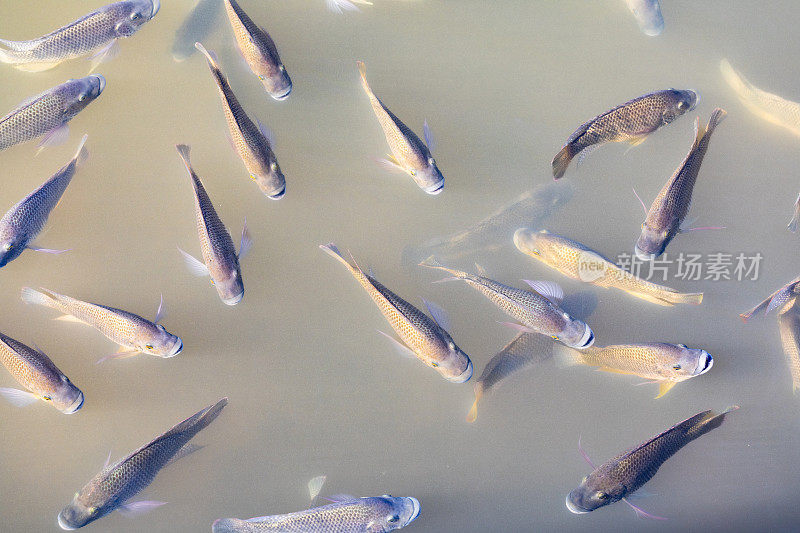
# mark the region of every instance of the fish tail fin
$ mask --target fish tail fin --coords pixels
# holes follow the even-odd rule
[[[164,436],[184,433],[188,433],[192,436],[206,427],[217,417],[228,402],[228,398],[224,397],[214,404],[203,409],[175,426],[167,432]]]
[[[693,423],[687,430],[687,435],[693,438],[696,438],[720,426],[723,422],[726,415],[733,411],[739,409],[739,406],[733,405],[718,413],[712,410],[702,413],[698,420]]]
[[[474,423],[477,418],[477,410],[478,404],[482,397],[483,396],[484,388],[483,382],[478,381],[474,385],[474,389],[475,399],[467,415],[466,420],[469,423]]]
[[[715,108],[710,117],[708,123],[705,127],[701,127],[699,121],[699,117],[696,118],[695,123],[695,137],[694,146],[697,147],[701,141],[712,134],[717,126],[722,122],[727,115],[727,112],[721,108]]]
[[[794,233],[797,232],[798,227],[798,223],[800,220],[800,212],[798,212],[793,215],[787,227],[788,230]]]
[[[556,181],[562,177],[563,177],[569,164],[575,155],[573,147],[571,143],[567,143],[555,156],[552,161],[553,176]]]
[[[439,261],[435,259],[434,255],[432,255],[427,258],[419,263],[417,265],[441,270],[448,272],[452,274],[457,278],[462,272],[442,265]]]
[[[360,74],[363,88],[367,94],[372,98],[373,94],[366,77],[366,66],[364,62],[360,60],[356,61]]]
[[[190,146],[183,144],[179,144],[175,146],[175,147],[190,176],[194,173],[191,163],[190,156]]]
[[[327,254],[336,259],[346,266],[349,270],[354,270],[355,268],[341,253],[335,243],[332,242],[324,245],[319,245],[319,248],[326,252]]]
[[[48,307],[55,308],[59,308],[57,295],[45,289],[38,291],[29,287],[23,287],[21,291],[21,298],[25,303],[30,304],[42,305]]]
[[[225,518],[221,519],[218,519],[212,523],[212,533],[237,533],[244,530],[247,526],[247,522],[243,520],[234,518]]]
[[[85,145],[88,138],[88,134],[84,134],[81,140],[74,156],[72,160],[76,166],[81,166],[88,160],[89,154],[88,150]]]
[[[219,70],[216,54],[212,51],[208,51],[200,42],[195,42],[195,48],[202,53],[205,57],[210,67],[215,70]]]

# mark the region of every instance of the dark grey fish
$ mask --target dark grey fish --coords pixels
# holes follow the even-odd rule
[[[84,78],[69,80],[25,101],[0,120],[0,150],[25,142],[43,135],[48,135],[41,144],[56,144],[65,140],[68,133],[67,123],[101,94],[106,84],[105,79],[99,75],[91,75]]]
[[[212,32],[220,17],[222,4],[222,0],[199,0],[186,17],[176,32],[171,52],[174,60],[180,63],[196,52],[195,42],[204,41]]]
[[[778,289],[753,308],[746,312],[739,315],[744,322],[763,311],[767,314],[776,309],[781,309],[791,300],[795,299],[800,293],[800,276],[799,276]]]
[[[65,530],[74,530],[82,527],[117,510],[132,512],[141,511],[158,506],[162,502],[130,502],[129,500],[149,485],[154,479],[160,470],[174,458],[187,451],[187,443],[200,431],[210,424],[228,403],[228,398],[223,398],[215,404],[203,409],[115,464],[106,467],[82,488],[73,499],[58,515],[58,525]]]
[[[641,143],[652,133],[694,108],[699,99],[696,91],[668,89],[647,94],[633,99],[582,124],[568,139],[566,143],[552,161],[554,179],[560,179],[564,174],[571,160],[582,151],[598,145],[610,142],[627,142],[635,146]]]
[[[706,127],[701,129],[698,116],[695,122],[695,139],[687,155],[652,203],[642,227],[640,236],[635,246],[635,254],[644,261],[652,260],[662,255],[666,247],[677,234],[684,230],[681,227],[689,211],[694,187],[699,171],[710,142],[711,137],[717,126],[728,113],[720,108],[716,108],[712,114]]]
[[[622,500],[637,490],[653,477],[663,463],[687,444],[697,438],[720,426],[728,413],[739,408],[735,405],[719,413],[710,410],[699,413],[632,449],[622,453],[602,464],[584,479],[579,486],[571,491],[566,498],[566,506],[572,513],[581,514],[590,512],[606,505]],[[630,504],[639,514],[644,512]]]

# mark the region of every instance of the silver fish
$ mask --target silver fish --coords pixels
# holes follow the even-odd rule
[[[14,378],[30,392],[11,388],[0,388],[0,394],[13,404],[20,407],[42,400],[65,414],[73,414],[82,407],[84,400],[84,395],[56,366],[47,355],[37,349],[33,349],[18,341],[0,333],[0,361],[8,370]]]
[[[107,466],[82,488],[58,515],[58,525],[65,530],[74,530],[82,527],[117,510],[134,512],[156,507],[163,502],[130,502],[129,500],[149,485],[154,479],[160,470],[175,458],[190,451],[188,442],[200,431],[210,424],[228,403],[228,398],[223,398],[216,403],[198,412],[113,465]]]
[[[40,248],[31,244],[42,230],[48,219],[50,213],[57,205],[75,173],[76,168],[87,156],[85,145],[88,136],[84,135],[74,158],[42,185],[11,208],[0,220],[0,267],[4,266],[14,259],[20,256],[26,248],[53,253],[59,253],[62,251]]]
[[[68,134],[68,122],[100,95],[105,88],[106,82],[102,75],[91,75],[84,78],[69,80],[25,101],[0,120],[0,150],[46,135],[40,146],[56,144],[64,141]]]
[[[12,41],[0,39],[0,62],[13,64],[18,69],[33,72],[48,70],[65,61],[93,53],[95,67],[99,63],[115,56],[118,52],[118,39],[131,36],[156,15],[160,7],[160,0],[127,0],[109,4],[94,11],[47,35],[29,41]]]
[[[343,497],[331,504],[294,513],[259,517],[246,520],[230,518],[216,520],[212,526],[213,533],[307,532],[320,533],[383,533],[403,528],[415,520],[421,511],[418,499],[411,497],[393,497],[389,495],[378,497],[367,497],[363,498]]]
[[[182,62],[196,52],[195,42],[202,41],[211,34],[222,12],[222,0],[199,0],[193,9],[186,17],[176,32],[171,52],[173,59],[177,62]]]
[[[768,314],[775,309],[783,309],[789,302],[794,300],[800,293],[800,276],[798,276],[771,294],[765,299],[753,308],[739,315],[742,320],[746,322],[752,317],[763,311]]]
[[[365,0],[325,0],[327,8],[332,12],[340,14],[344,13],[344,11],[360,11],[356,4],[367,5],[373,5],[371,1]]]
[[[794,233],[797,232],[798,224],[800,221],[800,193],[795,201],[794,208],[794,212],[792,217],[787,227],[788,230]]]
[[[237,253],[229,232],[217,214],[203,185],[191,166],[190,157],[190,148],[185,145],[177,145],[176,147],[185,165],[194,189],[197,226],[204,263],[179,248],[190,271],[197,276],[210,276],[222,301],[227,305],[236,305],[243,299],[244,288],[239,261],[245,256],[253,244],[245,223],[243,227],[239,254]]]
[[[173,357],[182,351],[183,344],[180,338],[168,332],[159,322],[163,316],[163,297],[153,322],[133,313],[110,307],[85,302],[44,289],[39,291],[24,286],[21,292],[22,300],[29,304],[41,305],[55,309],[63,313],[61,320],[80,322],[94,327],[111,340],[120,346],[120,351],[113,355],[104,357],[99,362],[112,358],[128,358],[142,353],[164,358]]]
[[[649,36],[656,36],[662,33],[665,25],[660,6],[659,0],[626,0],[626,4],[634,16],[642,32]]]

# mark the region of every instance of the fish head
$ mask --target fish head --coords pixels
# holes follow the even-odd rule
[[[103,510],[99,507],[92,506],[83,501],[83,493],[76,493],[71,503],[64,508],[59,514],[57,518],[58,524],[63,530],[75,530],[85,526],[104,515]]]
[[[278,200],[282,198],[286,192],[286,180],[276,159],[274,154],[270,153],[269,161],[266,168],[259,176],[251,175],[251,179],[255,181],[261,190],[269,199]]]
[[[214,281],[220,298],[226,305],[233,306],[237,304],[243,299],[244,291],[244,287],[240,270],[237,263],[225,280]]]
[[[280,101],[284,100],[288,98],[293,88],[292,81],[283,63],[280,63],[275,70],[270,68],[271,72],[257,75],[265,90],[273,99]]]
[[[694,109],[700,99],[699,92],[692,90],[687,90],[669,89],[670,96],[669,101],[664,112],[664,123],[667,124],[686,113]]]
[[[682,344],[674,345],[674,349],[670,351],[672,356],[663,359],[663,366],[660,373],[667,379],[678,382],[703,374],[711,369],[713,365],[713,358],[707,351],[700,349],[692,349]]]
[[[4,266],[21,255],[28,243],[28,238],[9,228],[3,228],[0,232],[0,268]]]
[[[568,241],[562,237],[551,233],[546,230],[532,230],[528,228],[520,228],[515,232],[513,237],[514,243],[518,250],[552,267],[557,268],[562,264],[569,259],[569,247],[566,245]]]
[[[371,524],[373,527],[369,531],[377,531],[386,532],[402,528],[414,521],[418,517],[420,510],[420,505],[418,499],[411,497],[394,497],[388,494],[380,497],[363,498],[363,501],[370,507],[371,513]]]
[[[152,19],[156,15],[160,8],[160,0],[131,0],[123,3],[124,9],[120,14],[120,18],[115,27],[115,32],[118,37],[129,37],[138,31],[144,24]]]
[[[45,401],[49,401],[57,409],[65,414],[72,414],[78,411],[82,406],[84,402],[84,396],[81,390],[76,387],[66,376],[61,375],[59,381],[48,396],[44,397]]]
[[[463,383],[467,381],[472,377],[473,371],[473,366],[470,359],[454,342],[446,333],[445,345],[439,351],[443,352],[443,357],[439,357],[436,361],[431,361],[431,366],[437,370],[444,378],[451,382],[458,383]]]
[[[183,343],[181,338],[168,332],[162,325],[156,324],[154,328],[147,328],[146,340],[138,347],[142,352],[151,355],[164,358],[168,358],[173,357],[181,352],[183,348]]]
[[[675,232],[671,228],[661,229],[651,226],[646,220],[642,225],[641,233],[635,245],[635,254],[641,261],[650,261],[655,259],[662,255],[667,246],[675,236]]]
[[[618,482],[612,481],[604,472],[600,473],[598,469],[593,472],[582,480],[581,484],[570,492],[566,498],[566,505],[569,511],[576,514],[584,514],[595,510],[606,505],[619,501],[626,495],[626,491],[625,486]]]
[[[563,313],[566,322],[566,326],[558,336],[558,340],[568,346],[577,349],[582,349],[590,347],[594,344],[595,338],[593,331],[585,322],[574,318],[566,313]]]
[[[437,195],[442,192],[444,185],[444,177],[438,167],[433,157],[429,155],[425,166],[419,169],[410,169],[409,173],[420,188],[429,195]]]
[[[83,78],[71,80],[64,84],[63,88],[67,93],[66,101],[68,102],[65,114],[67,118],[71,118],[75,116],[97,98],[103,91],[106,84],[106,79],[101,75],[97,74],[93,74]]]

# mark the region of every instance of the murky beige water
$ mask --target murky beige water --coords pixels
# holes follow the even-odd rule
[[[263,198],[228,145],[216,89],[200,56],[176,64],[169,54],[174,33],[193,4],[189,0],[165,0],[156,19],[122,44],[121,56],[97,69],[109,82],[103,95],[72,122],[69,143],[36,156],[33,142],[0,153],[2,210],[12,205],[67,161],[84,131],[92,157],[78,173],[38,244],[72,251],[59,257],[28,252],[2,270],[0,331],[43,349],[87,395],[83,410],[69,417],[41,404],[21,410],[0,404],[3,432],[0,465],[0,531],[56,531],[56,514],[112,454],[119,458],[224,394],[231,403],[219,419],[195,439],[206,448],[164,470],[141,497],[170,503],[136,520],[113,514],[89,526],[92,531],[208,531],[214,518],[285,513],[307,507],[306,482],[315,475],[329,475],[323,494],[410,495],[419,498],[423,512],[408,531],[788,530],[798,526],[799,399],[794,399],[774,317],[742,325],[737,315],[797,274],[797,236],[785,231],[797,190],[798,139],[749,115],[725,86],[717,66],[723,56],[757,86],[798,101],[796,2],[662,1],[666,30],[656,39],[643,36],[621,0],[547,2],[463,0],[384,1],[343,17],[328,13],[322,0],[240,0],[243,7],[273,35],[295,84],[286,102],[272,101],[238,57],[226,26],[208,38],[246,109],[273,129],[289,192],[279,203]],[[711,143],[695,192],[692,217],[728,229],[681,235],[668,252],[764,255],[757,281],[669,281],[677,289],[706,291],[702,306],[662,308],[626,295],[570,282],[513,249],[510,230],[500,249],[453,261],[467,270],[477,260],[499,281],[520,285],[522,278],[561,281],[568,295],[586,289],[600,300],[589,320],[600,344],[664,341],[705,348],[716,357],[713,369],[654,402],[654,385],[634,387],[640,380],[544,363],[510,377],[481,403],[476,424],[465,423],[473,384],[453,385],[415,361],[401,359],[375,330],[389,327],[355,280],[316,246],[333,239],[397,293],[418,304],[422,295],[450,311],[455,341],[472,357],[477,373],[514,334],[496,322],[507,318],[474,291],[457,284],[431,285],[437,274],[401,260],[404,249],[469,226],[527,190],[551,181],[550,160],[572,130],[585,120],[636,95],[671,86],[701,91],[699,108],[630,151],[618,144],[601,148],[564,178],[575,187],[573,198],[546,225],[611,257],[631,252],[643,217],[631,186],[649,203],[692,143],[692,119],[720,105],[730,112]],[[580,517],[567,512],[563,498],[589,470],[577,451],[578,436],[597,463],[701,410],[741,404],[721,428],[688,446],[662,468],[637,504],[669,522],[642,522],[622,503]],[[184,339],[185,351],[170,361],[148,357],[94,364],[116,347],[89,327],[53,321],[54,313],[19,301],[22,285],[40,286],[152,317],[162,292],[169,312],[164,325]],[[224,306],[209,283],[189,275],[175,247],[198,254],[191,190],[173,144],[191,144],[195,166],[230,231],[237,236],[246,215],[256,246],[242,264],[247,296],[235,309]],[[360,85],[354,60],[365,60],[373,90],[418,133],[427,118],[438,141],[436,158],[447,180],[443,195],[427,197],[406,177],[387,174],[372,161],[388,148]],[[11,40],[37,37],[99,6],[101,1],[7,0],[0,3],[0,35]],[[8,110],[30,95],[88,71],[89,63],[78,59],[46,73],[26,74],[3,65],[0,109]],[[1,372],[0,386],[15,386],[10,376]]]

